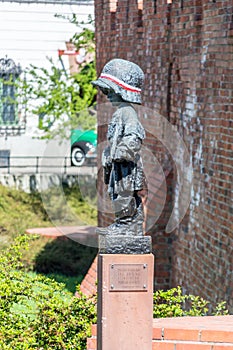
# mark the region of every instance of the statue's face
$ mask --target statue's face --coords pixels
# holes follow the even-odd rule
[[[116,94],[113,90],[109,90],[108,95],[107,93],[107,97],[112,104],[114,106],[118,106],[121,102],[122,104],[123,100],[122,97],[118,94]]]

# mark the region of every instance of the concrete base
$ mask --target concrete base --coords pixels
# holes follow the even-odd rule
[[[153,306],[153,294],[154,256],[151,254],[135,255],[119,254],[99,254],[98,261],[98,313],[97,350],[132,350],[136,349],[145,350],[152,350]]]

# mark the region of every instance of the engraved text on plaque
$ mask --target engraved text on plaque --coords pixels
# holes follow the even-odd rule
[[[110,271],[109,276],[110,276],[109,283],[109,290],[112,291],[147,291],[148,287],[147,285],[148,283],[147,274],[148,270],[147,268],[147,264],[110,264],[109,267]]]

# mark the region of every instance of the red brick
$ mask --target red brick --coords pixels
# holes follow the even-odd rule
[[[232,328],[232,332],[221,330],[203,330],[201,335],[201,339],[202,341],[213,342],[221,342],[228,343],[228,342],[233,344],[233,330]]]
[[[162,340],[162,332],[163,328],[159,327],[153,327],[153,332],[152,339],[157,340]]]
[[[175,350],[212,350],[212,345],[210,344],[192,343],[177,343],[176,341],[176,345]]]
[[[96,350],[97,348],[97,340],[94,338],[88,338],[87,341],[87,350]]]
[[[153,341],[152,346],[152,350],[175,350],[175,346],[174,343],[170,343],[165,341],[161,341],[159,342]]]
[[[180,329],[174,328],[176,329],[165,328],[164,333],[164,339],[167,340],[180,340],[187,341],[185,340],[192,341],[199,341],[200,336],[199,334],[199,330],[197,329],[186,329],[178,328]],[[175,324],[175,320],[174,318],[174,322]]]
[[[93,337],[96,337],[97,335],[97,325],[92,325],[91,328],[91,332]]]

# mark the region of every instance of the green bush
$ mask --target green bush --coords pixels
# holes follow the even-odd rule
[[[24,236],[17,239],[15,244],[0,256],[0,349],[7,350],[47,349],[68,350],[73,349],[82,350],[86,348],[86,339],[90,334],[90,324],[96,322],[96,303],[94,299],[88,298],[83,295],[79,292],[80,297],[76,297],[65,289],[64,285],[42,276],[31,273],[25,272],[21,262],[20,264],[21,249],[26,247],[28,238]]]
[[[195,296],[191,294],[187,295],[184,295],[180,286],[176,287],[178,288],[173,288],[166,291],[162,290],[159,290],[154,293],[154,298],[153,317],[156,318],[174,317],[187,316],[204,316],[209,314],[216,315],[224,315],[228,314],[228,310],[226,308],[226,302],[221,302],[217,304],[212,312],[210,312],[210,303],[199,296]]]

